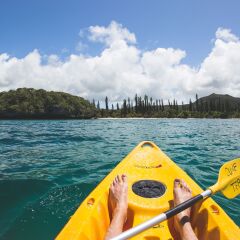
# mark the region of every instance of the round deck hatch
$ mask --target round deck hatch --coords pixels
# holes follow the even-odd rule
[[[166,190],[166,186],[162,183],[158,181],[152,180],[141,180],[137,182],[135,182],[132,186],[132,190],[135,194],[145,198],[156,198],[160,197],[164,194]]]

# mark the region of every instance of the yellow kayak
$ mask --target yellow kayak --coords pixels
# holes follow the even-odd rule
[[[175,178],[180,178],[184,180],[192,190],[193,195],[197,195],[203,191],[193,180],[152,142],[141,142],[138,146],[115,167],[112,171],[89,195],[82,203],[56,238],[58,240],[103,240],[110,221],[111,214],[108,210],[108,195],[109,187],[116,175],[125,173],[128,177],[128,190],[129,208],[127,226],[125,230],[140,224],[163,212],[168,210],[173,207],[173,182]],[[210,240],[235,240],[240,239],[240,229],[230,218],[224,211],[211,197],[196,204],[192,209],[192,213],[191,220],[194,231],[199,239]],[[177,233],[175,232],[173,224],[173,218],[170,219],[155,226],[130,239],[141,240],[169,240],[178,239]]]

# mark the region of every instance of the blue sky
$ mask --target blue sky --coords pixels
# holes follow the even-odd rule
[[[239,15],[240,3],[238,0],[226,1],[213,0],[209,1],[171,0],[153,0],[149,1],[141,0],[122,1],[103,0],[99,1],[95,0],[82,1],[72,0],[68,1],[50,0],[32,1],[34,0],[9,0],[0,2],[0,27],[1,31],[0,44],[0,53],[7,53],[12,56],[23,57],[34,49],[38,49],[43,54],[56,54],[61,55],[63,49],[68,49],[70,53],[76,53],[75,46],[79,40],[79,31],[93,25],[101,25],[106,26],[113,20],[117,21],[136,35],[138,47],[142,49],[152,49],[158,47],[170,47],[184,49],[187,53],[187,57],[182,61],[192,66],[197,66],[208,54],[213,46],[211,42],[218,27],[230,28],[236,35],[240,36],[240,13]],[[100,50],[98,44],[91,44],[87,52],[92,55],[98,54]]]
[[[211,0],[194,1],[190,0],[123,0],[119,1],[107,0],[70,1],[56,0],[8,0],[0,2],[0,92],[23,87],[43,88],[47,90],[62,91],[88,98],[103,101],[107,95],[111,101],[116,102],[128,97],[134,97],[135,93],[143,95],[147,94],[153,98],[172,99],[188,101],[190,97],[194,98],[197,92],[199,97],[214,93],[228,94],[240,97],[240,70],[239,66],[240,58],[240,13],[240,0],[223,1]]]

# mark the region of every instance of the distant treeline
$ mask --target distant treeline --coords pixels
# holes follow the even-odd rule
[[[194,102],[191,98],[187,104],[182,103],[180,105],[177,100],[173,99],[173,101],[168,100],[168,104],[164,103],[163,99],[154,99],[146,95],[142,97],[137,95],[137,93],[133,99],[128,98],[119,103],[112,103],[107,96],[105,99],[105,107],[101,109],[99,101],[90,103],[89,101],[77,96],[62,92],[47,91],[42,89],[37,90],[32,88],[20,88],[15,90],[11,90],[7,92],[0,92],[0,119],[85,119],[103,117],[143,117],[147,118],[151,117],[158,118],[166,117],[171,118],[186,118],[190,117],[201,118],[240,118],[240,98],[236,98],[228,95],[213,94],[199,99],[197,93]]]
[[[116,103],[115,108],[113,104],[111,104],[108,97],[105,98],[105,109],[101,109],[99,101],[97,103],[93,99],[93,104],[98,110],[98,117],[172,117],[185,118],[190,117],[205,118],[240,118],[240,98],[236,98],[229,95],[212,94],[206,97],[198,98],[198,94],[197,94],[194,102],[191,98],[188,104],[184,104],[182,101],[180,105],[175,99],[172,101],[168,100],[168,104],[164,104],[163,99],[154,99],[146,95],[143,97],[136,94],[134,99],[127,98],[123,100],[122,104]]]

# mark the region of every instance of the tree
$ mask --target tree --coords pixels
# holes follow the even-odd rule
[[[138,112],[138,97],[136,93],[135,98],[135,112]]]
[[[131,101],[129,97],[128,98],[128,104],[127,105],[128,113],[130,113],[131,109]]]
[[[123,101],[123,115],[126,116],[127,112],[127,102],[125,98]]]
[[[150,110],[152,110],[152,105],[153,101],[152,97],[150,97]]]
[[[143,110],[142,104],[142,100],[141,95],[138,99],[138,101],[139,111],[142,112]]]
[[[192,111],[193,110],[192,106],[192,102],[190,97],[189,106],[189,111]]]
[[[204,107],[202,97],[200,100],[200,111],[203,112],[204,111]]]
[[[144,112],[146,112],[148,108],[148,97],[146,94],[144,97]]]
[[[176,99],[175,104],[176,109],[178,112],[178,104]]]
[[[99,100],[97,104],[97,109],[100,109],[100,105]]]
[[[160,99],[158,100],[159,106],[159,111],[163,110],[162,109],[161,104],[161,100]]]
[[[198,94],[196,94],[196,111],[198,112],[199,111],[199,107]]]
[[[106,95],[105,102],[106,110],[110,109],[108,107],[108,97]]]
[[[161,100],[162,104],[162,111],[164,111],[164,108],[163,99]]]
[[[158,100],[155,100],[156,111],[160,111],[159,110]]]
[[[218,101],[217,111],[219,111],[220,113],[221,109],[221,101],[219,96]]]

